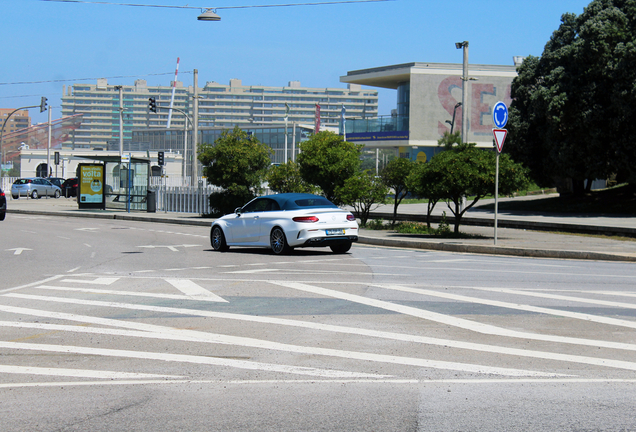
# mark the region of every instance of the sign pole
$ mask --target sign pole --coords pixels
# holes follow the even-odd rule
[[[492,129],[497,150],[496,159],[495,199],[494,216],[494,245],[497,245],[498,206],[499,172],[499,157],[503,147],[507,134],[507,130],[504,128],[508,120],[508,109],[504,102],[499,101],[495,105],[493,111],[493,122],[496,128]]]
[[[500,152],[497,152],[496,159],[496,168],[495,191],[495,197],[494,220],[494,245],[497,246],[497,229],[498,221],[497,223],[498,207],[498,193],[499,179],[498,181],[499,173],[499,158]]]

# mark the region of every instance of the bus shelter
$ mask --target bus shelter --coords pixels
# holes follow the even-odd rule
[[[83,163],[79,165],[78,173],[79,187],[77,195],[79,209],[88,208],[115,209],[130,211],[155,211],[153,199],[149,205],[150,163],[150,159],[125,155],[124,157],[106,155],[102,156],[79,156],[99,163]]]

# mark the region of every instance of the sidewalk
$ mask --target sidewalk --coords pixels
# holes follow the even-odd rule
[[[359,243],[393,247],[401,247],[448,251],[453,252],[570,259],[586,259],[636,262],[636,238],[622,239],[601,236],[558,234],[547,231],[537,231],[528,229],[540,224],[552,224],[556,231],[562,223],[574,227],[590,227],[602,233],[606,228],[612,231],[621,230],[636,234],[636,217],[621,217],[523,214],[509,212],[498,214],[497,246],[494,242],[494,227],[462,224],[461,231],[476,237],[467,239],[442,239],[419,235],[360,229]],[[43,214],[55,216],[74,217],[103,218],[177,224],[194,225],[209,228],[213,219],[203,218],[195,214],[177,213],[164,213],[128,212],[116,210],[79,210],[75,199],[59,198],[43,198],[36,200],[21,198],[17,200],[8,199],[8,219],[13,214]],[[494,217],[490,211],[474,210],[467,213],[466,221],[492,225]],[[398,206],[399,215],[426,216],[426,204],[407,204]],[[381,206],[374,214],[385,213],[392,214],[393,206]],[[439,216],[447,208],[439,203],[434,215]],[[526,229],[504,228],[508,224],[522,224]]]

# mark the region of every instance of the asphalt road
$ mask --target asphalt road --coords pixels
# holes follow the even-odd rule
[[[262,250],[233,248],[225,254],[211,251],[207,228],[126,221],[16,215],[0,224],[0,419],[0,430],[59,431],[165,430],[308,431],[358,430],[433,431],[505,430],[510,431],[636,431],[633,409],[636,398],[636,266],[626,263],[483,256],[355,245],[348,255],[334,255],[327,249],[304,249],[280,258]]]

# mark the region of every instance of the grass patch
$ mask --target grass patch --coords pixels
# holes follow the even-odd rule
[[[413,222],[407,221],[399,222],[392,226],[390,222],[380,219],[374,219],[369,221],[363,228],[371,230],[381,230],[394,231],[401,234],[413,234],[422,236],[426,236],[434,238],[457,238],[461,239],[472,238],[482,238],[482,236],[464,233],[456,233],[452,231],[448,223],[446,222],[445,213],[437,228],[428,228],[427,223]]]
[[[625,184],[610,188],[591,192],[582,196],[565,195],[563,196],[521,201],[505,201],[498,204],[499,210],[524,211],[533,212],[577,214],[590,214],[594,213],[601,214],[636,215],[636,186]],[[477,205],[479,208],[494,209],[494,203],[481,206]]]

